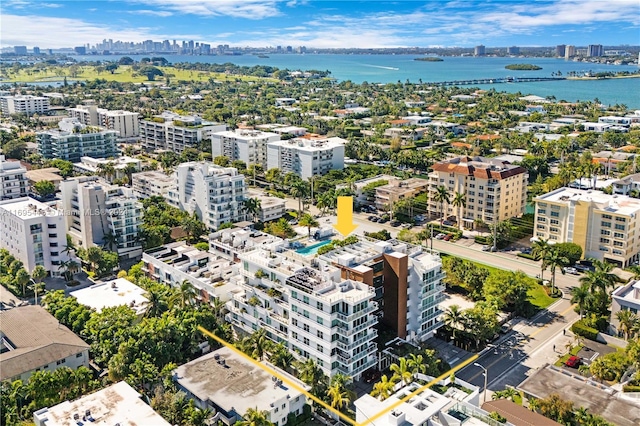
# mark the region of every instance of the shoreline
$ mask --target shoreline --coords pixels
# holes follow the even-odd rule
[[[599,80],[616,79],[636,78],[640,78],[640,74],[633,74],[629,75],[612,76],[600,77],[566,77],[566,80],[570,80],[595,81]]]

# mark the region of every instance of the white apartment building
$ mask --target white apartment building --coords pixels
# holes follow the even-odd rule
[[[196,147],[204,140],[210,140],[213,133],[224,131],[226,130],[226,124],[219,124],[207,121],[198,116],[182,116],[172,112],[166,111],[161,114],[153,117],[153,119],[140,121],[140,136],[142,147],[148,151],[165,150],[169,150],[180,154],[185,148]]]
[[[67,109],[70,117],[78,119],[83,124],[90,126],[100,126],[108,129],[117,131],[119,138],[131,138],[139,136],[139,113],[121,110],[109,110],[102,108],[98,108],[94,101],[85,101],[84,105],[77,105],[76,107]]]
[[[109,165],[113,166],[113,174],[109,176],[105,176],[103,177],[111,182],[117,179],[121,179],[128,175],[128,169],[134,170],[137,172],[141,170],[142,165],[142,161],[136,158],[126,156],[122,156],[111,159],[100,158],[96,158],[84,156],[85,157],[81,157],[80,162],[73,164],[74,170],[81,174],[100,174],[104,166]]]
[[[280,134],[248,129],[237,129],[230,131],[217,132],[212,134],[212,154],[214,158],[218,156],[225,156],[232,161],[236,160],[240,160],[248,164],[260,164],[266,171],[267,165],[267,144],[271,142],[275,142],[280,140]]]
[[[290,140],[273,142],[267,144],[267,169],[279,168],[283,174],[292,172],[305,179],[313,176],[326,174],[331,170],[342,170],[344,167],[344,146],[347,141],[341,138],[331,137],[332,138],[317,139],[295,138]]]
[[[132,186],[135,196],[140,199],[144,199],[154,196],[159,196],[166,197],[170,189],[174,183],[174,177],[163,172],[152,170],[154,171],[149,171],[134,173],[132,176]]]
[[[617,312],[624,310],[629,310],[636,315],[640,315],[640,280],[633,280],[625,285],[617,288],[611,294],[612,299],[611,312],[611,326],[615,334],[616,333],[621,333],[620,324],[616,316]]]
[[[486,223],[491,224],[522,215],[526,207],[527,195],[528,173],[523,167],[504,161],[481,157],[471,157],[465,156],[439,162],[432,166],[432,171],[429,175],[430,184],[429,207],[428,213],[433,217],[440,217],[441,207],[434,199],[438,187],[443,186],[447,188],[452,201],[456,193],[466,194],[466,206],[462,208],[462,223],[467,227],[472,227],[475,220],[479,219]],[[445,216],[457,221],[458,208],[450,204],[445,204],[444,209]]]
[[[117,252],[120,257],[133,259],[142,255],[142,245],[138,238],[138,234],[142,221],[143,210],[142,205],[135,196],[132,189],[108,184],[101,181],[94,177],[69,179],[61,182],[61,205],[65,214],[67,232],[78,246],[87,249],[93,246],[105,246],[105,235],[111,234],[117,237],[116,244],[105,249]]]
[[[214,230],[224,223],[241,221],[245,220],[246,215],[243,208],[243,201],[246,196],[245,177],[234,168],[217,166],[209,162],[189,162],[178,165],[174,173],[174,185],[169,191],[167,197],[169,204],[197,215],[210,229]]]
[[[598,191],[565,188],[561,188],[535,198],[535,237],[560,243],[571,242],[582,246],[584,258],[593,258],[613,263],[625,267],[640,259],[640,241],[635,237],[640,229],[640,200],[622,195],[608,195]]]
[[[3,115],[20,114],[25,114],[30,115],[35,113],[44,114],[49,111],[49,98],[30,95],[19,95],[17,96],[4,96],[0,97],[0,109]]]
[[[444,288],[440,282],[443,277],[439,257],[422,252],[421,248],[394,241],[386,242],[361,241],[315,258],[307,258],[285,248],[284,243],[274,242],[245,249],[237,254],[241,265],[240,272],[245,279],[227,304],[229,311],[227,318],[236,327],[249,333],[263,327],[271,339],[287,343],[289,348],[300,359],[315,359],[325,373],[331,376],[339,372],[358,379],[364,371],[377,365],[377,347],[374,341],[377,336],[377,324],[381,323],[403,336],[416,340],[425,340],[440,326],[438,305],[441,301]]]
[[[0,201],[0,248],[5,248],[17,259],[23,262],[25,269],[31,273],[37,265],[41,265],[53,276],[61,276],[59,266],[70,259],[68,254],[63,251],[66,245],[66,235],[65,216],[59,211],[32,198],[25,197],[11,200]]]
[[[102,130],[98,128],[85,126],[75,119],[69,118],[65,118],[59,122],[60,129],[49,130],[36,133],[36,138],[38,153],[47,159],[61,159],[73,162],[80,162],[82,157],[106,158],[111,157],[115,157],[119,155],[119,151],[117,147],[117,132],[113,130]]]
[[[27,172],[26,168],[22,167],[19,161],[6,161],[5,156],[0,154],[0,200],[4,200],[16,198],[26,197],[28,186]]]
[[[255,190],[247,190],[247,198],[254,198],[260,200],[260,208],[258,213],[255,218],[261,222],[273,221],[272,220],[278,219],[284,215],[286,211],[286,200],[278,197],[271,196]],[[252,219],[254,218],[248,217],[246,219]]]

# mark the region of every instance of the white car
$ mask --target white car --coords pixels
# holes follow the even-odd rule
[[[490,245],[483,245],[482,247],[482,251],[492,251],[492,246]]]
[[[564,267],[563,269],[565,273],[574,275],[578,275],[578,272],[576,268],[574,267]]]
[[[438,240],[441,240],[447,235],[443,233],[438,233],[440,234],[437,234],[435,238]]]

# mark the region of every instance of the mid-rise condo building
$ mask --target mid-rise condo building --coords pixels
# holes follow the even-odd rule
[[[6,161],[5,156],[0,154],[0,200],[5,200],[9,199],[25,197],[27,196],[28,184],[27,172],[26,168],[22,167],[19,161]]]
[[[248,164],[260,164],[265,170],[268,166],[267,161],[267,144],[271,142],[275,142],[280,140],[280,134],[247,129],[237,129],[233,131],[216,132],[212,134],[212,153],[214,158],[218,156],[225,156],[231,160],[240,160]]]
[[[21,261],[28,272],[32,272],[36,266],[41,265],[53,276],[60,276],[62,271],[58,268],[70,258],[64,250],[66,245],[66,234],[65,217],[62,212],[36,200],[28,197],[0,201],[0,248],[5,248],[17,259]]]
[[[267,169],[278,168],[284,174],[292,172],[304,179],[314,176],[327,174],[330,170],[342,170],[344,166],[344,148],[346,140],[335,137],[330,138],[296,138],[284,141],[271,142],[267,144]]]
[[[49,110],[49,98],[29,95],[20,95],[16,96],[4,96],[0,97],[0,109],[3,115],[20,114],[25,114],[29,115],[37,113],[40,114],[46,114]]]
[[[132,186],[134,193],[139,199],[143,199],[156,196],[166,197],[170,189],[174,183],[174,177],[166,174],[164,172],[152,170],[153,171],[147,171],[135,173],[132,176]]]
[[[598,191],[567,188],[561,188],[535,198],[535,237],[560,243],[571,242],[583,247],[583,258],[593,258],[613,263],[625,268],[640,258],[640,240],[634,237],[640,228],[640,200],[622,195],[609,195]]]
[[[73,162],[80,162],[82,157],[106,158],[118,156],[119,152],[117,145],[117,132],[113,130],[101,130],[100,128],[85,126],[75,119],[69,118],[65,118],[59,122],[60,129],[49,130],[36,133],[36,138],[38,153],[42,155],[45,159],[61,159]]]
[[[522,215],[526,207],[527,195],[528,173],[523,167],[504,161],[481,157],[471,157],[465,156],[439,162],[432,166],[432,171],[429,175],[430,185],[430,190],[428,209],[431,216],[436,217],[441,214],[441,204],[435,201],[438,187],[446,187],[451,201],[457,192],[466,195],[466,205],[461,208],[461,216],[463,224],[467,227],[472,227],[475,220],[480,220],[488,224],[492,224]],[[444,204],[444,215],[455,221],[458,216],[458,207],[449,202]]]
[[[68,108],[69,116],[76,119],[87,126],[100,126],[108,129],[117,131],[119,138],[130,138],[139,136],[139,113],[121,110],[109,110],[102,108],[98,108],[94,101],[85,101],[84,105],[78,105],[73,108]]]
[[[221,167],[209,162],[188,162],[177,165],[174,175],[174,185],[168,192],[168,202],[173,206],[197,215],[210,229],[214,230],[224,223],[235,222],[245,220],[246,215],[243,206],[243,202],[246,196],[245,177],[234,168],[228,167]]]
[[[142,206],[133,193],[133,189],[107,184],[94,177],[69,179],[61,182],[61,205],[65,212],[66,224],[67,231],[76,245],[85,249],[95,246],[101,246],[118,253],[121,258],[138,258],[142,252],[142,246],[138,236],[142,220],[143,211]]]
[[[179,153],[190,147],[198,147],[203,140],[209,141],[213,133],[220,132],[226,130],[226,125],[207,121],[198,116],[182,116],[173,112],[165,111],[162,114],[155,116],[150,120],[142,120],[140,123],[140,139],[143,148],[149,151],[164,150],[168,150]]]

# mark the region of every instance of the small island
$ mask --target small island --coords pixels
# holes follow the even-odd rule
[[[540,70],[543,68],[542,67],[532,64],[512,64],[505,66],[506,69],[511,70]]]
[[[439,62],[443,61],[443,59],[438,57],[421,57],[413,59],[417,61],[434,62]]]

